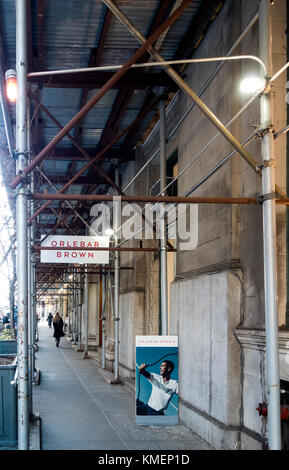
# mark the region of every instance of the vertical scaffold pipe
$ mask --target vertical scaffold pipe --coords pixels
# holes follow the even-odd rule
[[[73,289],[73,293],[72,310],[72,333],[71,337],[72,339],[72,343],[75,344],[76,342],[76,319],[75,321],[76,313],[76,287],[74,287]]]
[[[70,294],[68,304],[68,336],[72,337],[71,336],[71,315],[72,299],[72,295],[74,294]]]
[[[27,233],[27,283],[28,313],[28,372],[29,370],[28,377],[28,408],[29,418],[33,415],[32,388],[34,370],[33,369],[33,361],[32,357],[33,353],[33,317],[32,312],[33,308],[32,289],[32,252],[31,248],[32,242],[32,223],[29,223]],[[30,125],[29,127],[30,117],[30,104],[28,98],[27,105],[27,150],[30,151],[31,144]],[[28,212],[29,216],[31,215],[32,201],[28,201]],[[28,160],[30,164],[31,158],[30,153]],[[32,189],[30,182],[30,190]]]
[[[117,250],[115,253],[114,264],[115,269],[114,278],[114,338],[115,340],[114,345],[115,349],[114,354],[114,380],[117,381],[119,380],[119,320],[119,293],[120,271],[120,254]],[[117,246],[119,238],[117,231],[121,225],[121,206],[120,197],[114,198],[113,214],[114,234],[114,238],[115,246]],[[120,171],[119,166],[116,166],[115,171],[115,183],[120,187]]]
[[[32,380],[34,380],[35,364],[36,330],[38,327],[37,321],[36,304],[36,279],[35,256],[35,252],[33,251],[31,255],[31,319],[32,325],[31,323],[32,331],[32,357],[31,355],[32,362],[31,367],[32,365]],[[35,218],[32,222],[31,231],[32,242],[34,242],[35,237],[36,233],[36,228],[35,226],[36,222]],[[34,193],[35,187],[35,176],[34,171],[31,176],[31,193]],[[32,214],[34,211],[35,202],[32,199],[30,205]],[[28,122],[29,126],[30,131],[30,119]],[[30,151],[30,145],[29,148]]]
[[[33,331],[33,344],[32,357],[32,361],[33,381],[34,379],[34,374],[36,369],[35,366],[35,358],[36,342],[36,338],[38,326],[36,307],[36,278],[35,257],[35,253],[33,253],[32,256],[32,289],[31,293],[32,299],[32,309]],[[32,231],[33,237],[34,237],[35,232],[34,227]]]
[[[262,139],[261,147],[263,164],[262,177],[262,192],[265,197],[263,203],[263,238],[264,260],[264,283],[265,305],[266,343],[266,379],[268,406],[268,441],[270,450],[279,450],[281,446],[280,398],[279,346],[278,341],[277,284],[276,247],[276,207],[275,200],[270,197],[275,191],[275,172],[274,147],[272,127],[272,93],[262,95],[260,105],[261,125],[261,129],[269,129]],[[259,33],[260,55],[266,66],[269,76],[271,76],[272,68],[272,41],[271,18],[271,4],[270,0],[261,0],[259,10]]]
[[[161,335],[168,335],[168,313],[167,290],[167,245],[166,222],[164,211],[161,220],[160,258],[160,278],[161,290],[160,294],[161,310]],[[165,100],[161,100],[160,103],[160,186],[161,196],[165,196],[166,178],[166,105]]]
[[[87,272],[85,272],[84,277],[84,319],[85,337],[84,354],[84,358],[88,358],[88,276]],[[87,271],[87,263],[85,266],[85,271]]]
[[[28,260],[27,268],[27,283],[28,315],[28,366],[29,364],[28,371],[28,412],[30,417],[32,413],[32,382],[33,378],[32,363],[33,336],[32,327],[32,304],[31,300],[32,284],[32,276],[31,253],[31,233],[32,229],[31,224],[29,224],[27,234],[27,262]]]
[[[82,313],[81,290],[80,288],[77,292],[77,298],[78,316],[78,348],[77,348],[80,352],[82,349]]]
[[[28,428],[29,424],[28,417],[28,323],[27,300],[27,195],[26,184],[23,180],[17,192],[16,203],[17,256],[17,283],[18,287],[17,296],[17,344],[18,366],[18,450],[28,450]],[[27,117],[26,113],[27,101],[27,82],[26,78],[27,72],[27,4],[26,0],[16,0],[16,69],[17,75],[18,95],[16,107],[16,150],[17,160],[16,169],[18,174],[22,172],[26,166],[27,136]]]
[[[102,274],[102,301],[103,299],[102,308],[102,369],[105,369],[106,365],[106,330],[105,332],[106,324],[106,299],[107,293],[106,291],[107,287],[107,283],[106,274]]]

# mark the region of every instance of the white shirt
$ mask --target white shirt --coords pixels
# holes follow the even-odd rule
[[[178,394],[178,381],[171,379],[165,383],[162,376],[154,373],[150,373],[150,378],[148,379],[152,385],[152,389],[151,393],[150,398],[147,404],[152,408],[157,411],[165,411],[173,394],[175,393]]]

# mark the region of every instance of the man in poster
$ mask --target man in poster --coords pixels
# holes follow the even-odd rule
[[[149,373],[146,369],[146,364],[144,363],[140,365],[139,370],[140,374],[141,374],[148,379],[152,386],[151,394],[147,404],[138,401],[137,406],[137,415],[164,415],[167,408],[173,395],[178,393],[178,381],[171,379],[171,375],[174,369],[174,362],[165,359],[161,364],[160,369],[160,375],[155,373]]]

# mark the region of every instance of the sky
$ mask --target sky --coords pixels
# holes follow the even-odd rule
[[[1,263],[6,251],[9,247],[11,238],[14,233],[14,228],[12,218],[7,224],[7,221],[11,215],[10,207],[8,203],[7,194],[5,187],[3,183],[2,175],[0,172],[0,263]],[[9,306],[9,279],[8,274],[12,272],[12,266],[11,255],[9,255],[7,261],[0,265],[0,308],[5,306]]]

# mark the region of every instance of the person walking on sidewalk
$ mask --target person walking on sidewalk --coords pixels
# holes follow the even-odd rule
[[[55,338],[56,342],[56,347],[58,347],[59,346],[60,338],[64,336],[65,335],[63,331],[63,320],[60,316],[58,312],[57,312],[55,316],[53,318],[53,322],[54,332],[53,337]]]
[[[47,320],[49,328],[51,328],[52,321],[53,319],[53,315],[50,313],[52,312],[50,312],[47,318]],[[38,319],[37,320],[38,322]]]

